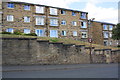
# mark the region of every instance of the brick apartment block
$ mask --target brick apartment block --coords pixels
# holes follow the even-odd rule
[[[88,13],[86,12],[76,10],[61,8],[49,6],[44,5],[36,4],[21,2],[16,2],[10,1],[8,2],[1,2],[2,6],[0,6],[0,18],[2,15],[2,19],[0,21],[2,20],[2,31],[12,32],[12,33],[17,30],[19,30],[24,33],[28,34],[29,33],[36,33],[38,36],[43,37],[49,37],[66,38],[70,38],[75,40],[88,41],[88,34],[90,34],[88,30]],[[115,27],[115,25],[110,23],[105,23],[108,29],[106,31],[106,29],[104,30],[103,26],[105,26],[104,23],[100,22],[92,22],[91,26],[93,26],[89,29],[92,29],[93,32],[92,33],[93,43],[104,45],[112,45],[112,41],[109,35],[111,36],[111,32],[110,27]],[[2,12],[1,10],[2,8]],[[107,36],[109,37],[106,37]]]

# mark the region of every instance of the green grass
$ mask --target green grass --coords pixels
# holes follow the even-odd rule
[[[14,34],[0,34],[1,37],[3,37],[3,38],[37,38],[37,40],[49,40],[50,42],[61,42],[65,44],[76,44],[76,45],[85,45],[86,47],[89,47],[90,46],[90,43],[87,42],[83,42],[83,41],[77,41],[77,40],[68,39],[68,38],[50,38],[51,37],[25,36],[25,35],[14,35]],[[104,45],[92,44],[93,47],[95,47],[95,49],[112,49],[115,50],[119,48],[116,48],[117,47],[103,46]],[[120,49],[120,48],[119,49]]]

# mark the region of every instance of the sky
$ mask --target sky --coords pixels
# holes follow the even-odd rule
[[[52,6],[57,7],[70,9],[77,10],[81,11],[88,12],[88,19],[95,18],[95,21],[107,22],[117,24],[118,22],[118,4],[119,0],[11,0],[14,1],[19,1],[23,2],[36,3],[38,4]]]

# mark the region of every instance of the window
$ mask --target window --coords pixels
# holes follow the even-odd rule
[[[112,45],[112,41],[110,41],[109,43],[110,47]]]
[[[73,26],[77,26],[77,22],[75,21],[73,21],[72,24]]]
[[[104,41],[104,46],[108,46],[108,41]]]
[[[58,19],[50,19],[50,26],[58,26]]]
[[[58,37],[58,31],[56,30],[50,30],[50,37]]]
[[[81,28],[87,28],[87,22],[81,22]]]
[[[77,36],[77,31],[73,31],[73,36]]]
[[[62,20],[61,23],[62,25],[66,25],[66,21],[64,20]]]
[[[14,19],[13,15],[7,15],[7,21],[14,21]]]
[[[45,30],[41,29],[36,29],[35,32],[37,35],[38,36],[44,37],[45,35]]]
[[[9,8],[14,8],[14,4],[12,3],[8,3],[7,6]]]
[[[76,16],[76,13],[74,12],[72,12],[72,16]]]
[[[24,17],[24,22],[30,22],[30,17]]]
[[[24,10],[30,10],[30,6],[28,5],[24,5]]]
[[[112,36],[112,32],[110,32],[109,35],[110,39]]]
[[[104,38],[108,38],[109,37],[109,33],[107,32],[102,33],[104,34]]]
[[[81,13],[81,17],[82,19],[86,19],[86,13]]]
[[[50,8],[50,14],[53,15],[57,15],[57,9],[53,8]]]
[[[62,31],[61,35],[64,36],[66,36],[66,31]]]
[[[113,30],[113,26],[111,25],[109,25],[109,30]]]
[[[107,25],[103,25],[103,30],[108,30],[108,26]]]
[[[44,25],[44,18],[42,17],[36,17],[36,25]]]
[[[13,33],[13,28],[10,28],[6,29],[6,32],[10,32]]]
[[[87,32],[82,32],[82,38],[87,38]]]
[[[36,13],[44,13],[44,7],[40,6],[36,6]]]
[[[66,12],[67,11],[62,10],[61,9],[61,14],[64,14],[65,16]]]
[[[24,29],[24,33],[27,34],[31,33],[30,32],[30,29]]]

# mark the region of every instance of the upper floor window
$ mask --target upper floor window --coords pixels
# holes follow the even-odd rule
[[[73,21],[72,24],[73,26],[77,26],[77,22],[75,21]]]
[[[13,28],[8,28],[7,27],[6,32],[10,32],[13,33],[14,32]]]
[[[107,25],[103,25],[103,30],[108,30],[108,26]]]
[[[28,5],[24,5],[24,10],[30,10],[30,6]]]
[[[64,20],[62,20],[61,23],[61,25],[66,25],[66,21]]]
[[[31,33],[30,32],[30,29],[24,29],[24,33],[27,34]]]
[[[42,17],[36,17],[36,25],[44,25],[44,18]]]
[[[77,36],[77,31],[73,31],[73,36]]]
[[[62,31],[61,35],[64,36],[66,36],[66,31]]]
[[[87,32],[82,32],[82,38],[87,38]]]
[[[112,35],[112,32],[109,32],[109,36],[111,39]]]
[[[44,7],[40,6],[36,6],[36,13],[44,13]]]
[[[50,26],[58,26],[58,19],[50,19]]]
[[[113,25],[109,25],[109,30],[113,30]]]
[[[81,13],[81,17],[82,19],[86,19],[86,13]]]
[[[108,32],[104,32],[104,34],[103,32],[104,38],[108,38],[109,37],[109,33]]]
[[[50,14],[53,15],[57,15],[58,13],[57,9],[55,8],[50,8]]]
[[[9,8],[14,8],[14,4],[12,3],[8,3],[7,6]]]
[[[28,17],[24,17],[24,22],[30,22],[30,17],[26,16]]]
[[[61,9],[61,14],[64,14],[65,16],[66,12],[67,11],[62,10]]]
[[[81,22],[81,28],[87,28],[87,22]]]
[[[76,16],[76,13],[74,12],[72,12],[72,16]]]
[[[7,15],[7,21],[14,21],[14,19],[13,15]]]

